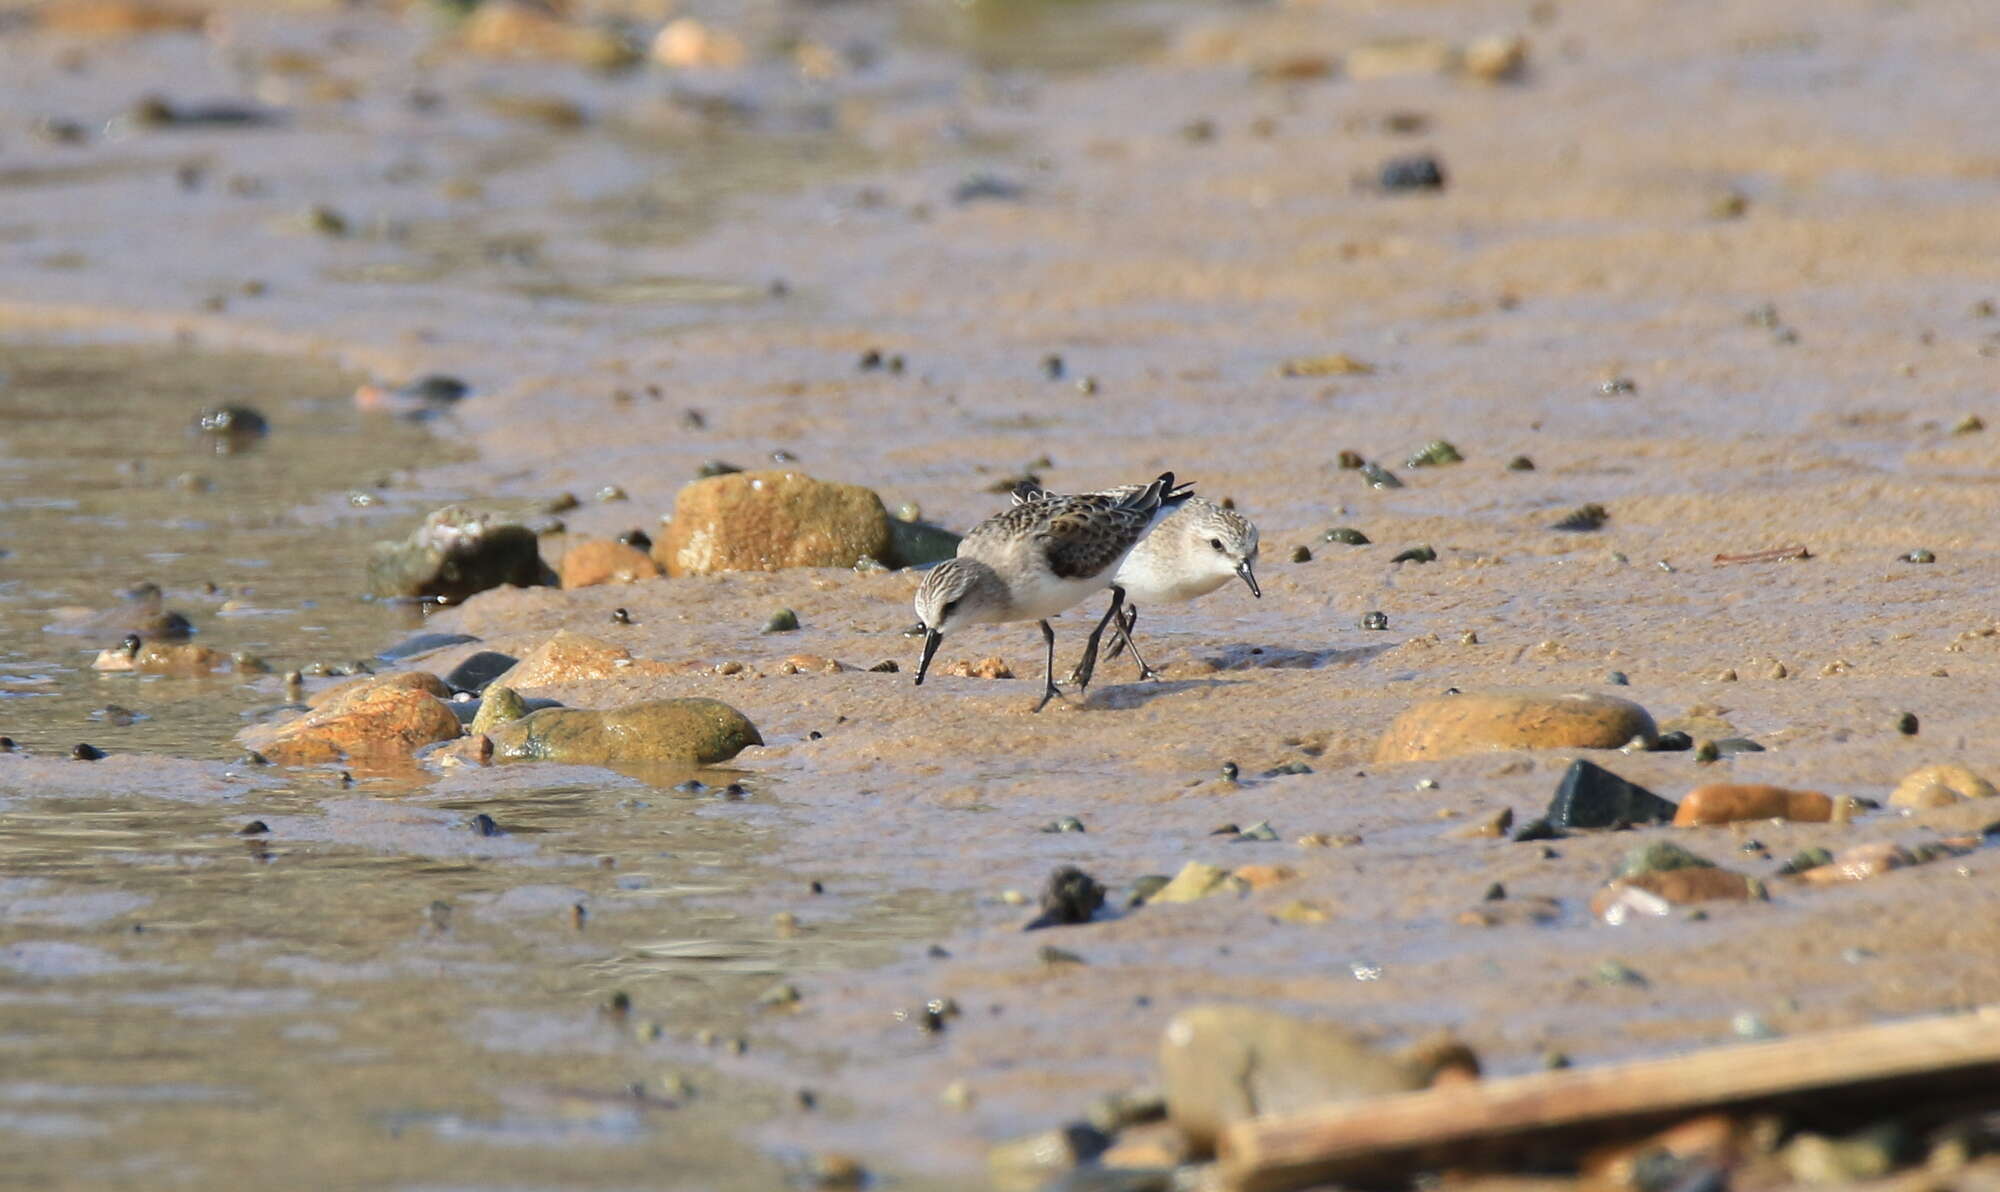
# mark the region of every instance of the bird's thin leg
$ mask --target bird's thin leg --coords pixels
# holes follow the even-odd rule
[[[1140,666],[1140,680],[1158,680],[1161,676],[1141,656],[1131,638],[1131,633],[1136,628],[1137,614],[1136,606],[1128,606],[1124,615],[1118,623],[1118,639],[1111,650],[1107,654],[1107,658],[1116,656],[1120,645],[1130,650],[1135,662]]]
[[[1104,615],[1088,637],[1082,659],[1078,668],[1078,689],[1080,693],[1086,690],[1093,673],[1102,637],[1106,628],[1117,618],[1122,607],[1125,593],[1122,588],[1114,585],[1110,587],[1112,597],[1110,605]]]
[[[1045,689],[1034,711],[1039,713],[1051,699],[1061,694],[1053,678],[1053,670],[1055,663],[1055,634],[1048,621],[1044,619],[1039,622],[1047,647],[1047,655],[1045,673]]]

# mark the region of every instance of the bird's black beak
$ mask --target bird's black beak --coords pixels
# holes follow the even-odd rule
[[[1255,598],[1261,598],[1261,591],[1254,575],[1252,560],[1246,559],[1236,568],[1236,572],[1249,588]]]
[[[927,630],[919,667],[915,679],[915,685],[921,685],[925,679],[928,669],[944,635],[935,630]]]

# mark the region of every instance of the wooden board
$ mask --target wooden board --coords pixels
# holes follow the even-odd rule
[[[2000,1010],[1975,1014],[1929,1018],[1706,1050],[1685,1056],[1452,1085],[1238,1123],[1226,1129],[1219,1141],[1221,1184],[1238,1192],[1282,1192],[1326,1181],[1399,1183],[1415,1172],[1451,1165],[1519,1162],[1661,1127],[1706,1110],[1815,1112],[1832,1121],[1844,1114],[1880,1119],[1922,1100],[2000,1092]]]

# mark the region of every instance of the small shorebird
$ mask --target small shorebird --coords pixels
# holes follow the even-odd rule
[[[1102,632],[1120,611],[1124,594],[1114,581],[1127,557],[1153,527],[1192,495],[1168,472],[1146,485],[1093,494],[1059,495],[1016,505],[975,526],[960,543],[956,557],[940,563],[926,576],[915,597],[915,610],[927,633],[915,682],[921,686],[942,637],[966,625],[1038,620],[1047,646],[1046,685],[1036,712],[1061,691],[1053,681],[1055,633],[1046,619],[1109,587],[1112,604],[1087,641],[1080,690],[1086,688]]]
[[[1239,577],[1258,599],[1262,595],[1253,570],[1260,546],[1257,527],[1239,514],[1202,497],[1190,497],[1142,540],[1121,565],[1114,582],[1129,602],[1122,620],[1117,623],[1118,636],[1107,657],[1115,657],[1121,648],[1130,649],[1144,679],[1159,677],[1142,657],[1131,640],[1140,604],[1183,603],[1205,595]],[[1024,483],[1014,490],[1015,502],[1024,505],[1053,498],[1057,495],[1033,483]],[[1137,486],[1125,486],[1095,495],[1121,497],[1137,491]],[[1079,669],[1071,681],[1090,677]]]

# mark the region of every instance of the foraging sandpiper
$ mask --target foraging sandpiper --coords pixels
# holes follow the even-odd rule
[[[1106,657],[1115,657],[1121,648],[1130,649],[1144,679],[1158,678],[1157,672],[1140,656],[1130,637],[1136,625],[1139,604],[1182,603],[1204,596],[1233,579],[1242,579],[1256,598],[1262,595],[1253,570],[1260,546],[1257,527],[1241,515],[1202,497],[1191,497],[1167,517],[1134,548],[1119,569],[1114,584],[1123,591],[1128,604],[1122,620],[1116,626],[1119,635]],[[1029,482],[1015,488],[1015,501],[1024,504],[1050,499],[1057,495]],[[1095,495],[1123,497],[1137,491],[1137,486],[1127,486]],[[1088,682],[1089,676],[1080,669],[1070,680]]]
[[[1046,619],[1109,587],[1112,604],[1087,641],[1079,690],[1085,689],[1103,631],[1120,610],[1125,593],[1113,582],[1128,556],[1151,529],[1191,496],[1185,485],[1178,491],[1170,471],[1147,485],[1094,494],[1058,495],[1014,506],[980,523],[961,540],[956,557],[940,563],[926,576],[915,597],[915,610],[927,633],[915,682],[921,685],[943,636],[969,624],[1038,620],[1048,649],[1045,688],[1036,712],[1061,691],[1054,682],[1054,631]]]

